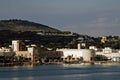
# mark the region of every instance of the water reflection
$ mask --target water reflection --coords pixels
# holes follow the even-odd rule
[[[99,65],[83,64],[65,64],[61,65],[47,65],[35,66],[31,66],[33,67],[29,66],[23,67],[24,66],[14,67],[4,67],[0,68],[0,80],[114,80],[112,79],[119,80],[120,78],[120,64],[106,64],[106,65],[104,64]],[[103,66],[105,65],[105,67]]]
[[[95,63],[95,65],[97,65],[105,67],[118,66],[120,66],[120,64],[118,63],[102,63],[98,64],[100,63]]]
[[[36,80],[32,77],[24,77],[18,78],[14,77],[16,78],[12,78],[10,79],[9,77],[9,80]],[[5,80],[4,78],[3,80]]]
[[[13,80],[19,80],[19,78],[15,78],[17,77],[13,78],[11,79]]]
[[[29,69],[33,69],[34,67],[34,65],[25,65],[23,66],[13,66],[13,68],[17,70],[18,69],[22,67],[25,68]]]
[[[92,65],[89,63],[82,63],[80,64],[64,64],[61,66],[66,67],[70,67],[73,68],[71,67],[80,68],[80,67],[83,68],[88,67]]]

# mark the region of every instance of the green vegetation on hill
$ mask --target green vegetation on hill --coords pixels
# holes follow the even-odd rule
[[[7,30],[4,30],[0,31],[1,36],[0,37],[0,47],[5,46],[3,47],[8,46],[10,45],[12,40],[22,40],[22,42],[26,45],[35,44],[39,46],[42,45],[47,48],[53,48],[54,49],[59,48],[63,48],[67,45],[72,41],[74,40],[72,39],[77,39],[77,36],[63,36],[59,35],[61,36],[57,35],[38,35],[37,32],[26,31],[24,32],[20,32]]]
[[[41,48],[43,49],[52,48],[54,51],[57,48],[77,48],[77,44],[80,43],[85,43],[86,45],[80,48],[89,48],[89,46],[96,46],[98,48],[110,47],[114,49],[120,49],[120,37],[118,36],[107,36],[106,39],[105,43],[101,43],[101,41],[102,37],[97,37],[97,38],[85,35],[81,35],[76,33],[72,33],[68,31],[69,32],[63,32],[53,28],[40,24],[23,20],[4,20],[0,21],[0,47],[5,46],[5,47],[10,45],[12,40],[22,40],[25,45],[35,44],[39,46],[45,46]]]

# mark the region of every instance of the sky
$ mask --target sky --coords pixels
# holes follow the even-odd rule
[[[94,37],[101,36],[108,36],[110,35],[115,36],[119,36],[120,34],[120,0],[0,0],[0,20],[19,19],[26,20],[42,24],[47,25],[54,28],[64,31],[69,31],[74,32],[91,36],[96,36]]]

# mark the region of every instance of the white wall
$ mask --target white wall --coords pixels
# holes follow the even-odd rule
[[[92,51],[88,49],[61,49],[57,51],[63,51],[63,58],[65,58],[69,56],[72,56],[74,58],[78,58],[83,57],[83,60],[86,61],[91,61],[91,57],[94,57],[94,53],[92,53]]]

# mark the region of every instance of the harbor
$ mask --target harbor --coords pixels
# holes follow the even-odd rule
[[[19,40],[12,40],[12,45],[9,45],[11,46],[7,48],[5,47],[1,47],[0,50],[0,66],[16,66],[33,65],[42,65],[57,64],[61,65],[62,64],[87,64],[87,63],[92,65],[97,64],[120,63],[120,50],[115,50],[108,47],[106,47],[100,50],[101,49],[98,49],[94,46],[89,46],[89,49],[81,49],[82,45],[80,42],[77,46],[77,49],[70,49],[66,48],[53,50],[49,50],[43,51],[39,49],[40,48],[36,46],[38,45],[32,45],[26,46],[26,50],[23,49],[24,46],[20,44],[23,42]],[[84,46],[86,45],[85,43]]]

